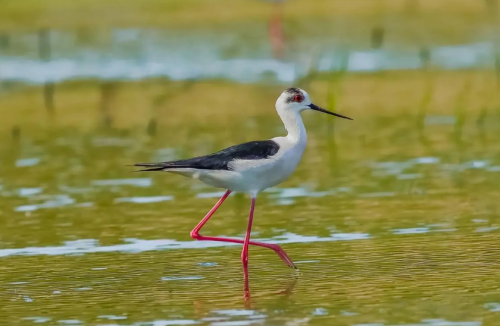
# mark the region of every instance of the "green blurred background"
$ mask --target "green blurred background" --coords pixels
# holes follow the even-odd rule
[[[498,4],[496,0],[303,0],[276,1],[240,0],[100,0],[0,0],[0,325],[208,325],[217,326],[262,325],[479,326],[500,324],[499,245],[500,120]],[[221,195],[220,190],[171,174],[131,174],[130,163],[146,161],[161,161],[206,154],[237,143],[285,134],[273,105],[281,92],[292,85],[306,89],[316,104],[355,119],[351,122],[312,113],[303,114],[310,140],[304,158],[290,180],[259,195],[252,238],[280,244],[299,265],[299,272],[288,269],[274,253],[260,248],[250,248],[250,301],[244,301],[240,247],[217,243],[192,241],[188,234]],[[245,195],[231,196],[204,229],[205,235],[242,237],[245,230],[249,200]]]

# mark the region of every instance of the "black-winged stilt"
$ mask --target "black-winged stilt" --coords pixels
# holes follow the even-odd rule
[[[350,120],[352,119],[326,110],[312,103],[307,92],[298,88],[289,88],[281,94],[276,103],[276,109],[283,122],[288,133],[287,137],[277,137],[267,140],[253,141],[230,147],[209,155],[174,161],[155,163],[136,163],[135,166],[147,168],[138,171],[162,171],[174,173],[198,179],[207,184],[215,187],[227,189],[222,197],[193,230],[189,233],[194,239],[238,243],[243,244],[242,258],[245,280],[245,290],[248,295],[248,245],[255,245],[274,250],[278,255],[288,266],[296,268],[293,262],[281,247],[275,244],[271,244],[251,241],[250,237],[256,198],[257,194],[263,190],[281,183],[295,170],[304,152],[307,140],[306,131],[300,113],[305,110],[314,110]],[[251,204],[246,235],[244,240],[227,238],[203,236],[198,232],[233,191],[249,193],[251,197]]]

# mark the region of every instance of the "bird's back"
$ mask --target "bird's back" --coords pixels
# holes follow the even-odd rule
[[[232,146],[211,154],[173,161],[153,163],[137,163],[135,166],[147,167],[143,171],[156,171],[186,168],[202,170],[232,170],[231,166],[231,162],[238,160],[253,161],[261,159],[265,159],[274,155],[279,151],[280,147],[277,143],[272,140],[263,140],[261,141],[253,141]]]
[[[291,142],[287,137],[278,137],[268,140],[254,141],[232,146],[214,153],[203,156],[173,161],[154,163],[138,163],[134,165],[146,168],[138,171],[165,171],[196,178],[212,186],[243,192],[253,192],[262,190],[280,183],[294,171],[302,155],[305,146]]]

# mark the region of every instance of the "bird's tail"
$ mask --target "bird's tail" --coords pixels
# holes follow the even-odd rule
[[[144,169],[142,169],[134,171],[135,172],[154,171],[161,171],[165,169],[165,166],[159,163],[136,163],[132,166],[141,167],[147,167]]]
[[[174,162],[152,163],[136,163],[132,166],[141,167],[145,167],[145,169],[141,169],[133,172],[139,172],[160,171],[167,171],[171,169],[193,168],[193,166],[188,165],[184,164],[180,164],[174,161]]]

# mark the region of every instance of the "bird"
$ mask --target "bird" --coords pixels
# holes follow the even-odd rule
[[[247,292],[248,288],[248,251],[249,245],[259,246],[271,249],[290,267],[297,268],[292,260],[284,250],[276,244],[258,242],[250,240],[257,195],[264,190],[279,184],[289,177],[295,170],[303,155],[307,141],[306,130],[301,115],[302,111],[311,110],[324,113],[345,119],[354,120],[348,117],[329,111],[312,103],[309,94],[304,90],[294,86],[283,91],[276,101],[275,108],[285,127],[288,135],[264,140],[252,141],[232,146],[211,154],[187,159],[155,163],[135,163],[134,166],[142,168],[138,172],[168,172],[197,179],[210,186],[226,189],[223,195],[213,207],[190,233],[191,238],[201,241],[218,241],[243,244],[241,257]],[[248,193],[251,198],[250,209],[246,234],[243,240],[239,239],[205,236],[200,234],[200,230],[214,214],[232,192]]]

